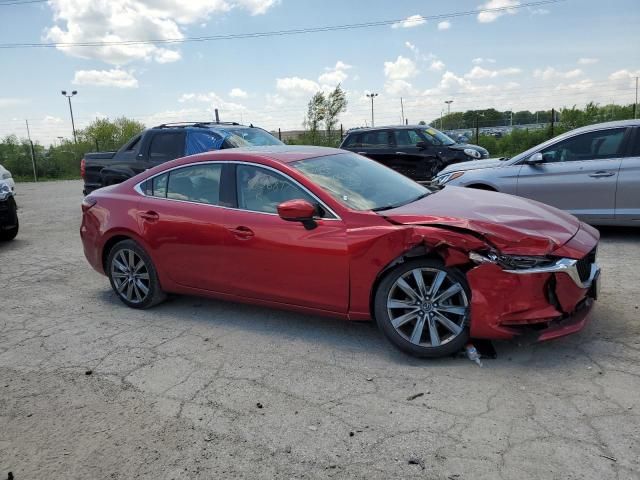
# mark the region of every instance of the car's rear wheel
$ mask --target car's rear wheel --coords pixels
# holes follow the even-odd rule
[[[468,326],[471,294],[464,274],[456,269],[445,267],[443,263],[436,259],[418,259],[403,263],[387,274],[378,286],[375,297],[375,316],[378,326],[389,340],[400,349],[412,355],[420,357],[437,357],[452,354],[462,349],[469,336]]]
[[[155,267],[149,255],[134,240],[125,240],[116,244],[109,253],[106,266],[111,285],[114,291],[123,303],[132,308],[143,309],[149,308],[159,303],[167,297],[161,288]]]

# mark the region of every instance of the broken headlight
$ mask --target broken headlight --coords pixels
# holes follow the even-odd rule
[[[471,252],[468,257],[476,263],[491,263],[496,264],[507,270],[523,270],[548,266],[554,264],[556,260],[554,259],[543,256],[502,255],[494,252],[483,253]]]

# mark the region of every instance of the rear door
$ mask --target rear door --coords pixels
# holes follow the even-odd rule
[[[518,178],[517,195],[540,201],[567,211],[586,221],[596,221],[600,219],[613,219],[615,215],[616,189],[627,128],[610,128],[576,135],[558,142],[540,151],[545,161],[538,164],[523,163]]]
[[[152,131],[147,145],[146,156],[140,153],[139,158],[145,166],[145,168],[150,168],[174,159],[185,156],[186,149],[185,145],[186,141],[186,132],[182,129],[178,130],[169,130],[165,131],[161,130]]]
[[[224,293],[228,290],[228,280],[224,274],[226,257],[223,249],[231,237],[224,225],[228,210],[224,207],[228,204],[222,179],[229,166],[223,163],[198,163],[191,166],[184,166],[154,177],[142,185],[145,196],[141,198],[136,212],[142,235],[149,244],[155,265],[166,276],[181,286]]]
[[[632,129],[632,134],[629,138],[629,143],[626,156],[622,160],[618,180],[616,196],[616,220],[627,222],[638,222],[640,225],[640,127],[636,127]]]
[[[388,166],[394,169],[395,153],[392,149],[391,131],[387,129],[374,130],[363,132],[359,142],[353,151],[366,156],[378,162]]]

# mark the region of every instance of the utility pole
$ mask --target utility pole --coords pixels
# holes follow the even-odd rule
[[[402,124],[405,124],[404,110],[403,105],[403,99],[401,96],[400,100],[401,106]]]
[[[475,143],[478,144],[479,138],[479,117],[478,113],[476,113],[475,120]]]
[[[216,123],[220,123],[219,117],[219,113],[217,107],[215,110],[214,108],[215,116],[215,121]]]
[[[373,92],[369,94],[366,94],[367,97],[371,99],[371,126],[373,127],[375,126],[374,121],[374,98],[378,96],[378,94]]]
[[[554,132],[555,114],[555,109],[552,108],[551,115],[551,121],[550,128],[551,138],[555,137],[554,136]]]
[[[73,114],[72,106],[71,101],[71,97],[75,96],[78,92],[76,90],[72,91],[70,95],[67,95],[67,91],[62,89],[61,94],[66,97],[67,97],[69,105],[70,113],[72,124],[73,135],[74,139],[74,143],[77,143],[76,133]]]
[[[635,94],[634,113],[634,119],[638,118],[637,117],[638,103],[638,84],[639,78],[637,75],[635,78],[636,87],[635,85]]]
[[[25,119],[25,120],[30,146],[31,157],[32,161],[32,165],[34,177],[34,181],[37,182],[37,177],[35,159],[35,155],[34,146],[30,136],[30,132],[29,127],[28,120]]]
[[[440,130],[443,130],[443,111],[441,108],[440,123]]]

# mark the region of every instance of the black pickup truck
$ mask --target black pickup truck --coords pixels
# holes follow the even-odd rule
[[[127,143],[116,152],[108,152],[86,153],[81,162],[81,175],[84,180],[83,193],[86,195],[99,188],[121,182],[159,164],[178,158],[207,151],[246,146],[283,145],[280,141],[268,132],[258,127],[241,125],[237,123],[207,122],[165,124],[145,130]]]

